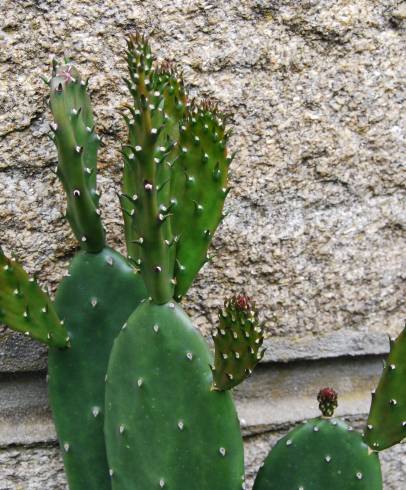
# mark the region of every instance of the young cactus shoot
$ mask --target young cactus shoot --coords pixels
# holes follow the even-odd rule
[[[258,319],[258,313],[254,304],[247,295],[238,295],[225,302],[224,307],[219,313],[219,326],[213,333],[215,348],[215,363],[212,369],[213,375],[213,389],[222,391],[230,389],[239,384],[252,374],[253,370],[266,351],[262,346],[264,338],[264,326]]]
[[[336,391],[331,388],[327,387],[320,390],[318,394],[317,399],[319,403],[319,408],[321,412],[324,417],[332,417],[336,408],[338,407],[338,397]]]
[[[79,72],[72,63],[60,66],[55,61],[53,75],[49,83],[50,89],[50,105],[55,121],[51,126],[52,136],[58,151],[58,159],[57,174],[63,184],[67,197],[67,209],[66,216],[75,234],[83,249],[90,252],[98,252],[105,246],[105,235],[100,216],[99,203],[99,194],[96,188],[96,174],[97,154],[100,144],[100,139],[95,132],[91,105],[89,96],[87,92],[87,82],[81,79]]]

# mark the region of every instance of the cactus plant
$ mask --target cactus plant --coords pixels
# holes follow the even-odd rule
[[[406,393],[405,389],[406,371],[406,327],[401,334],[394,340],[390,340],[390,352],[377,388],[372,394],[372,402],[364,438],[365,442],[373,449],[379,451],[390,447],[402,441],[406,436]]]
[[[243,446],[238,420],[230,390],[247,378],[264,355],[263,340],[264,330],[253,302],[245,294],[226,300],[213,335],[215,350],[214,357],[179,303],[207,258],[209,244],[222,218],[224,201],[228,193],[228,169],[233,157],[228,157],[226,119],[212,100],[190,101],[181,74],[169,62],[155,62],[147,39],[137,34],[128,39],[127,61],[130,77],[125,80],[133,100],[121,111],[128,128],[128,140],[121,150],[124,158],[123,191],[120,198],[123,214],[128,260],[106,245],[96,186],[97,153],[101,142],[95,131],[87,84],[72,63],[54,64],[50,86],[50,106],[56,122],[50,126],[58,152],[57,174],[67,194],[67,218],[82,250],[72,260],[69,271],[59,287],[54,304],[18,263],[7,258],[0,247],[0,319],[11,327],[49,346],[49,395],[71,490],[151,490],[159,488],[182,490],[239,490],[244,487]],[[390,357],[372,404],[365,440],[343,421],[333,418],[338,396],[331,387],[319,391],[318,400],[322,416],[305,423],[280,440],[268,456],[255,481],[254,490],[337,490],[381,490],[382,480],[377,450],[393,445],[404,438],[406,401],[401,387],[405,374],[406,329],[392,345]]]
[[[93,489],[102,490],[111,488],[103,433],[105,374],[113,340],[130,314],[146,294],[142,280],[125,258],[105,245],[105,235],[98,206],[99,195],[96,189],[97,152],[100,142],[94,130],[92,111],[86,84],[72,63],[59,66],[54,62],[52,79],[47,82],[50,88],[50,106],[56,122],[51,125],[53,139],[58,151],[57,173],[67,194],[67,218],[83,249],[72,260],[68,273],[58,288],[54,307],[18,264],[12,263],[1,253],[0,292],[0,305],[4,320],[11,328],[24,332],[49,345],[49,395],[60,444],[63,449],[65,468],[71,490]]]
[[[342,421],[332,417],[337,401],[337,394],[330,388],[326,388],[320,391],[318,398],[322,412],[322,417],[313,419],[294,429],[284,437],[279,440],[266,459],[257,476],[254,486],[254,490],[324,490],[328,488],[332,490],[382,490],[382,480],[379,459],[377,453],[371,450],[362,440],[362,436]]]
[[[154,66],[150,48],[145,38],[137,35],[129,39],[127,58],[130,77],[128,85],[134,101],[127,117],[129,140],[123,149],[125,163],[124,182],[125,198],[132,207],[126,209],[126,216],[131,218],[131,231],[127,231],[127,241],[135,240],[138,246],[136,262],[141,271],[151,298],[137,308],[114,343],[109,363],[106,390],[106,438],[112,485],[114,490],[165,488],[211,490],[240,490],[244,476],[242,440],[237,415],[229,392],[220,392],[212,389],[211,357],[208,347],[174,298],[180,299],[203,264],[211,238],[220,220],[226,192],[228,162],[225,146],[227,139],[221,115],[208,104],[187,104],[182,81],[164,66]]]

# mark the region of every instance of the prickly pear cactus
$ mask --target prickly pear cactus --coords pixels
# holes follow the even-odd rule
[[[98,207],[99,195],[96,188],[96,168],[99,139],[94,130],[93,116],[87,89],[87,83],[82,80],[77,69],[70,63],[59,67],[55,65],[53,76],[49,83],[51,93],[50,104],[56,123],[51,126],[58,152],[59,160],[57,171],[67,195],[67,217],[83,250],[74,257],[67,276],[59,286],[56,297],[56,307],[59,315],[64,321],[71,340],[70,348],[66,350],[51,349],[49,353],[49,392],[52,410],[63,454],[70,490],[107,490],[111,488],[107,462],[103,429],[104,417],[105,377],[109,356],[113,341],[130,314],[146,294],[141,277],[134,271],[125,258],[105,245],[104,231]]]
[[[212,390],[211,356],[208,347],[174,299],[181,297],[178,286],[183,294],[201,266],[212,236],[219,221],[226,192],[221,191],[226,182],[225,139],[216,113],[210,113],[210,106],[191,106],[186,103],[181,81],[165,66],[155,64],[148,44],[144,37],[136,35],[129,40],[127,57],[130,79],[127,83],[134,101],[127,117],[129,140],[123,149],[125,164],[124,178],[127,224],[126,231],[127,241],[137,243],[137,249],[129,248],[143,276],[151,298],[135,311],[114,343],[109,363],[106,390],[106,416],[105,429],[112,486],[114,490],[152,490],[158,488],[198,490],[240,490],[244,476],[242,439],[237,416],[230,393]]]
[[[324,411],[323,416],[309,421],[296,428],[280,440],[271,451],[259,471],[253,489],[256,490],[382,490],[382,480],[379,459],[377,453],[373,451],[363,442],[360,434],[343,422],[330,416],[332,407],[336,404],[336,396],[332,389],[326,389],[321,393],[319,403]]]
[[[365,442],[373,449],[379,451],[390,447],[402,441],[406,436],[406,392],[405,388],[406,374],[406,327],[396,340],[391,340],[391,349],[380,380],[377,388],[372,395],[372,402],[364,438]]]
[[[67,348],[70,340],[66,330],[59,318],[49,297],[42,291],[34,278],[30,277],[17,262],[7,258],[0,247],[0,321],[15,330],[55,348]]]
[[[213,390],[228,390],[239,384],[252,374],[254,368],[264,355],[265,351],[262,347],[264,336],[264,325],[259,322],[258,315],[255,305],[247,295],[239,295],[225,301],[224,307],[219,314],[219,327],[212,333],[215,346],[215,362],[212,368],[213,376]]]

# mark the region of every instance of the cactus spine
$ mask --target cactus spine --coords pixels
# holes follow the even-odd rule
[[[243,449],[238,420],[230,393],[212,390],[211,357],[208,347],[174,299],[182,295],[201,266],[212,235],[219,222],[226,192],[222,191],[227,179],[226,138],[220,130],[220,115],[213,113],[208,105],[187,104],[182,80],[166,65],[155,67],[148,42],[139,35],[129,38],[127,57],[130,79],[127,83],[134,101],[126,117],[130,139],[123,149],[125,163],[124,184],[127,223],[127,242],[137,241],[138,249],[129,248],[129,255],[135,256],[151,298],[137,308],[114,343],[109,363],[106,390],[106,440],[113,490],[169,488],[196,490],[240,490],[243,477]]]
[[[362,436],[342,421],[331,417],[337,400],[334,390],[328,388],[321,391],[318,397],[323,416],[309,421],[294,429],[279,441],[271,451],[266,459],[257,476],[254,486],[254,490],[324,490],[328,488],[332,490],[382,490],[382,480],[379,459],[377,453],[371,451],[362,440]]]

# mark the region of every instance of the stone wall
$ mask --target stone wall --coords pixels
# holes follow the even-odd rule
[[[250,475],[276,436],[301,419],[315,415],[314,393],[321,384],[335,384],[343,394],[339,412],[361,426],[369,405],[368,390],[374,386],[380,371],[379,359],[388,351],[386,335],[399,333],[405,317],[406,138],[405,101],[406,2],[397,0],[60,0],[9,0],[0,2],[0,238],[5,251],[14,253],[53,292],[77,246],[63,218],[64,195],[52,171],[56,162],[56,153],[46,135],[50,118],[46,103],[47,88],[38,77],[49,74],[50,59],[66,55],[75,59],[89,79],[98,130],[104,141],[99,163],[103,213],[110,244],[123,250],[121,218],[115,192],[119,189],[121,166],[118,140],[124,129],[116,108],[128,98],[121,80],[126,68],[121,57],[125,36],[136,28],[149,33],[157,55],[179,63],[192,93],[213,96],[231,116],[233,128],[232,149],[239,151],[230,172],[233,189],[227,203],[228,214],[214,241],[215,259],[205,266],[184,304],[204,334],[208,334],[224,295],[243,290],[255,297],[268,326],[267,355],[255,376],[235,393],[246,439]],[[64,480],[47,405],[44,373],[47,358],[44,349],[0,326],[0,489],[62,489]],[[405,485],[406,466],[399,463],[402,446],[384,455],[386,489],[401,490]]]

